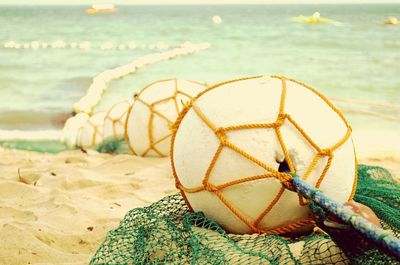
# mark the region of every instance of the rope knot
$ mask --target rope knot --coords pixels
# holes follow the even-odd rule
[[[182,107],[183,109],[187,109],[190,108],[191,104],[192,106],[192,101],[190,100],[187,101],[181,100]]]
[[[227,136],[223,128],[221,127],[219,128],[217,128],[215,132],[216,136],[219,138],[220,142],[224,145],[226,143],[227,137]]]
[[[203,185],[206,191],[213,192],[219,191],[217,190],[219,189],[215,186],[207,182],[203,183]]]
[[[276,176],[276,177],[285,187],[286,188],[291,191],[297,191],[292,183],[292,181],[293,177],[289,174],[281,172],[279,172]]]
[[[287,117],[287,114],[281,113],[278,115],[277,121],[276,119],[276,125],[277,123],[278,127],[282,125]]]
[[[328,148],[324,148],[326,149],[321,149],[318,154],[322,156],[332,156],[332,150]]]

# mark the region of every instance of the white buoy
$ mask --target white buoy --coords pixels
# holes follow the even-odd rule
[[[91,43],[87,41],[79,43],[79,49],[86,50],[90,49],[91,47]]]
[[[116,104],[110,108],[105,117],[103,129],[103,134],[104,140],[112,138],[116,140],[120,140],[124,138],[125,127],[126,119],[129,108],[131,105],[129,101],[125,100]]]
[[[38,41],[32,41],[30,44],[31,48],[35,50],[40,48],[40,45]]]
[[[103,50],[112,50],[114,48],[114,44],[110,42],[106,42],[102,44],[100,48]]]
[[[299,194],[287,190],[283,185],[288,171],[292,170],[309,184],[318,188],[331,198],[342,203],[351,199],[355,192],[357,174],[355,154],[351,135],[351,129],[342,115],[325,97],[306,85],[286,78],[268,76],[247,78],[225,82],[210,88],[193,101],[192,105],[184,110],[175,125],[176,131],[172,137],[171,160],[176,181],[191,209],[204,212],[206,216],[217,222],[229,232],[242,234],[255,232],[280,233],[295,231],[306,228],[311,223],[309,207],[300,205]]]
[[[78,146],[78,130],[86,123],[89,118],[89,116],[85,113],[79,113],[73,117],[69,118],[66,122],[62,131],[62,137],[61,141],[65,143],[69,148],[73,148],[77,146]]]
[[[12,41],[8,41],[3,44],[4,48],[15,48],[16,42]]]
[[[103,138],[103,128],[104,120],[106,113],[107,112],[98,112],[89,118],[85,124],[80,128],[78,133],[80,138],[78,140],[78,146],[82,147],[83,148],[90,148],[94,147],[102,142]]]
[[[65,48],[66,47],[66,43],[64,41],[58,40],[54,42],[51,44],[51,46],[52,48],[57,49]]]
[[[213,23],[217,25],[221,24],[222,22],[222,21],[221,17],[216,15],[217,16],[213,16],[212,19]]]
[[[318,12],[314,12],[312,16],[312,18],[316,19],[320,19],[321,15],[320,16],[320,12],[316,11]]]
[[[168,156],[170,144],[171,127],[175,121],[184,103],[189,101],[200,92],[204,90],[205,86],[199,83],[193,81],[173,79],[169,79],[152,83],[141,90],[134,99],[134,101],[128,113],[126,124],[125,139],[129,146],[132,153],[142,156]]]

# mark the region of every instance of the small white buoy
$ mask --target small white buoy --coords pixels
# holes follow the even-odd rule
[[[56,40],[58,41],[53,42],[51,45],[52,48],[59,49],[64,48],[66,47],[66,43],[60,40]]]
[[[213,16],[212,19],[213,23],[218,25],[222,23],[222,21],[221,17],[216,15],[217,16]]]
[[[321,17],[320,12],[316,11],[318,12],[314,12],[312,16],[314,19],[319,19]]]
[[[79,48],[83,50],[87,50],[90,49],[91,45],[91,43],[87,41],[83,42],[82,41],[79,45]]]
[[[102,44],[100,48],[103,50],[109,50],[113,49],[114,46],[113,43],[110,42],[106,42]]]
[[[13,41],[9,41],[4,43],[4,48],[15,48],[16,43]]]
[[[40,48],[40,45],[38,41],[32,41],[30,45],[32,49],[36,50],[36,49]]]

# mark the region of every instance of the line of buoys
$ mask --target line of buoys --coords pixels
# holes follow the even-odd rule
[[[189,42],[185,42],[179,47],[160,53],[150,54],[139,58],[128,64],[120,66],[116,68],[107,70],[94,77],[92,82],[87,91],[86,95],[73,105],[74,112],[78,114],[68,120],[62,131],[61,141],[65,143],[70,147],[79,146],[83,146],[88,147],[91,143],[99,144],[99,138],[93,135],[90,140],[86,135],[86,131],[88,131],[88,136],[92,131],[97,132],[98,131],[88,127],[88,130],[80,129],[90,122],[90,117],[94,108],[100,101],[104,92],[107,88],[109,83],[112,81],[133,73],[138,69],[150,64],[152,64],[160,61],[169,60],[179,56],[185,55],[200,51],[211,47],[212,46],[208,43],[193,44]],[[98,126],[96,119],[95,127]],[[86,139],[81,140],[82,136]]]
[[[75,113],[84,112],[90,114],[94,108],[99,102],[103,93],[107,89],[107,84],[113,80],[118,79],[129,74],[134,73],[137,69],[149,64],[155,63],[160,61],[172,59],[178,56],[192,53],[209,48],[210,43],[192,44],[190,42],[186,42],[178,48],[175,48],[165,52],[161,53],[150,54],[139,58],[128,64],[120,66],[116,68],[104,71],[92,79],[93,81],[88,90],[86,95],[80,99],[77,103],[74,104],[73,109]]]
[[[87,50],[91,49],[110,50],[127,50],[125,49],[133,50],[138,48],[142,49],[159,50],[166,50],[170,48],[170,45],[162,41],[154,43],[137,45],[136,42],[132,41],[125,43],[116,43],[109,41],[102,43],[98,46],[94,46],[91,42],[87,41],[79,42],[74,42],[68,43],[61,40],[58,40],[53,42],[41,42],[37,41],[25,42],[20,43],[15,41],[8,41],[3,43],[3,48],[8,49],[30,49],[34,50],[45,49],[49,48],[52,49],[74,49]]]

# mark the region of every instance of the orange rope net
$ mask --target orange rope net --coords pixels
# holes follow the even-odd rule
[[[179,103],[177,99],[178,95],[182,95],[186,97],[188,101],[193,100],[193,96],[180,90],[178,84],[178,80],[176,78],[172,79],[169,79],[157,81],[150,84],[143,88],[139,93],[134,95],[134,102],[130,108],[129,108],[125,125],[125,138],[129,148],[133,154],[143,156],[145,156],[152,150],[157,153],[161,157],[165,157],[169,155],[168,153],[164,153],[156,147],[156,145],[168,139],[170,139],[172,132],[169,134],[159,139],[155,139],[153,129],[153,125],[154,117],[156,116],[166,121],[169,128],[173,128],[172,127],[175,121],[170,119],[155,109],[157,105],[165,103],[169,101],[173,101],[176,111],[177,117],[181,109],[179,105],[184,103]],[[139,154],[134,148],[130,142],[135,140],[130,138],[128,132],[128,121],[135,104],[135,102],[140,102],[148,108],[150,112],[150,117],[148,121],[148,129],[149,147],[143,152]],[[147,89],[153,85],[157,83],[162,82],[173,81],[175,82],[175,87],[173,95],[169,97],[150,103],[145,101],[140,98],[141,94]],[[203,84],[190,80],[186,80],[186,81],[203,86]]]
[[[304,84],[294,80],[279,76],[272,76],[270,77],[280,79],[282,83],[282,89],[280,101],[279,113],[275,121],[271,123],[247,124],[224,127],[218,127],[209,120],[195,103],[197,98],[211,90],[228,83],[257,78],[261,78],[263,76],[257,76],[241,79],[233,80],[218,84],[209,88],[201,93],[183,109],[174,126],[174,132],[172,136],[171,149],[171,161],[174,177],[176,182],[176,186],[180,191],[189,208],[193,210],[184,192],[193,193],[204,191],[213,192],[226,207],[255,233],[269,233],[280,234],[290,232],[309,224],[314,224],[313,219],[309,216],[287,225],[265,230],[258,227],[260,222],[270,212],[286,190],[286,189],[293,190],[290,182],[292,178],[290,174],[278,171],[270,167],[255,157],[230,142],[226,132],[233,131],[260,128],[273,129],[275,132],[291,173],[296,173],[291,159],[288,153],[287,148],[281,134],[280,128],[286,121],[292,124],[297,130],[316,151],[316,154],[302,178],[306,180],[321,158],[328,157],[327,162],[315,186],[319,188],[325,177],[330,167],[334,155],[334,151],[344,143],[351,136],[351,128],[340,111],[331,104],[328,99],[314,89]],[[177,131],[183,118],[190,109],[192,109],[198,116],[215,134],[219,141],[219,146],[213,157],[203,178],[201,186],[189,188],[182,185],[176,172],[174,160],[174,143]],[[345,124],[347,128],[346,134],[336,143],[331,146],[323,148],[317,145],[297,123],[289,114],[285,113],[286,84],[287,80],[302,85],[316,94],[329,105],[332,110],[338,114]],[[273,199],[254,221],[249,220],[245,215],[234,207],[222,194],[222,190],[231,186],[242,183],[267,178],[276,178],[282,183],[282,187],[278,192]],[[214,185],[209,181],[210,175],[223,148],[228,148],[266,170],[268,173],[262,175],[252,176],[231,181],[218,185]],[[352,191],[349,200],[353,198],[355,191],[357,180],[357,173],[355,173],[355,178],[353,184]],[[303,206],[308,205],[299,194],[299,205]],[[357,172],[357,162],[355,172]]]

